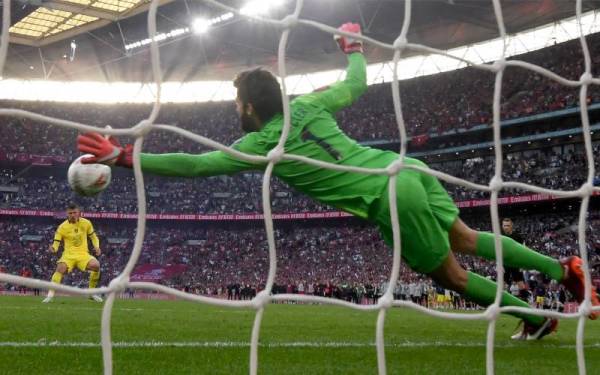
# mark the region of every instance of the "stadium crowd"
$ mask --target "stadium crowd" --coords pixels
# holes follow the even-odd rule
[[[317,228],[300,225],[292,229],[282,227],[277,230],[278,265],[275,292],[313,294],[362,302],[374,300],[385,288],[391,265],[391,250],[383,244],[374,228],[367,225],[340,225]],[[268,269],[266,237],[263,229],[205,229],[193,227],[161,227],[150,225],[138,264],[185,265],[185,271],[160,282],[198,294],[219,295],[229,298],[250,298],[264,286]],[[469,68],[401,82],[403,112],[410,135],[435,134],[490,123],[494,76],[489,73]],[[148,211],[155,213],[253,213],[261,211],[261,174],[248,173],[235,176],[188,180],[147,177]],[[0,171],[0,186],[9,187],[0,191],[0,208],[24,208],[62,210],[66,201],[77,200],[87,212],[136,212],[137,206],[132,176],[124,171],[116,172],[108,190],[95,199],[76,198],[66,184],[66,176],[48,172],[43,176],[32,177],[27,171],[5,168]],[[56,257],[46,250],[58,223],[20,219],[4,220],[0,221],[0,266],[3,271],[48,280],[54,268]],[[582,185],[586,175],[586,162],[580,145],[567,147],[508,153],[504,165],[504,179],[557,189],[572,189]],[[502,118],[508,119],[578,106],[578,90],[561,85],[524,69],[508,68],[503,81]],[[0,161],[16,153],[63,156],[68,160],[76,156],[74,131],[18,118],[2,118]],[[338,113],[339,125],[350,136],[360,141],[397,140],[398,135],[389,84],[372,85],[356,104]],[[175,125],[229,145],[241,135],[233,102],[163,106],[158,122]],[[99,126],[130,127],[145,118],[151,109],[144,105],[121,105],[108,111],[105,105],[77,105],[53,103],[3,103],[8,106]],[[532,247],[556,258],[578,253],[573,214],[515,217],[515,226]],[[101,284],[106,285],[125,265],[133,245],[134,227],[99,220],[95,224],[102,241]],[[578,79],[582,72],[580,41],[573,41],[517,57],[546,68],[569,79]],[[401,281],[395,288],[396,297],[426,304],[432,302],[431,295],[445,295],[432,300],[444,307],[467,306],[455,295],[441,289],[402,266]],[[474,182],[487,183],[493,174],[493,158],[483,157],[429,164],[433,168]],[[321,211],[333,209],[319,205],[274,179],[272,187],[272,205],[274,212]],[[154,152],[203,152],[206,148],[174,134],[152,132],[146,140],[144,150]],[[527,278],[532,295],[551,295],[551,300],[568,301],[561,287],[529,272]],[[600,236],[596,229],[600,223],[600,214],[592,213],[588,222],[588,246],[592,265],[600,264]],[[495,264],[479,259],[459,257],[466,268],[492,278],[496,277]],[[483,193],[446,185],[455,201],[486,197]],[[588,38],[596,77],[600,72],[600,34]],[[77,273],[67,278],[67,283],[86,287],[88,278]],[[588,92],[588,103],[600,102],[600,89],[593,85]],[[467,217],[467,222],[479,229],[490,229],[479,217]],[[504,190],[503,196],[524,193]]]
[[[262,212],[262,173],[245,173],[230,177],[226,176],[198,179],[182,179],[147,176],[145,180],[149,213],[189,213],[218,214]],[[18,170],[4,169],[0,175],[0,186],[5,185],[16,187],[18,191],[0,191],[0,208],[31,208],[53,210],[62,210],[63,201],[78,201],[87,211],[102,212],[137,212],[137,207],[134,179],[130,173],[116,173],[107,191],[94,198],[79,197],[71,191],[62,170],[53,169],[55,174],[35,177],[23,174],[15,178]],[[503,180],[508,181],[518,181],[546,188],[566,190],[576,189],[584,183],[587,175],[587,167],[582,144],[560,151],[550,148],[507,154],[503,166]],[[494,161],[492,156],[429,164],[431,168],[477,183],[488,184],[494,172]],[[273,211],[277,213],[331,211],[335,208],[321,205],[274,178],[271,189]],[[488,193],[445,183],[447,189],[455,201],[489,198]],[[531,194],[527,191],[506,189],[500,192],[500,196]],[[594,154],[600,153],[600,145],[594,144]]]
[[[504,181],[521,182],[549,189],[562,190],[576,190],[587,180],[587,163],[584,149],[581,144],[568,146],[560,151],[555,148],[547,148],[515,153],[507,153],[503,162],[502,177]],[[474,182],[487,185],[494,174],[495,160],[494,156],[488,156],[440,163],[430,163],[431,167],[452,175]],[[455,201],[483,198],[489,198],[489,194],[481,191],[472,190],[459,185],[444,184],[446,188]],[[505,189],[500,192],[500,196],[510,196],[526,194],[530,194],[530,192],[514,189]],[[593,147],[593,154],[597,156],[600,151],[600,145],[596,143]],[[600,165],[596,157],[594,162],[596,170]],[[599,181],[597,177],[593,184],[598,185]]]
[[[491,123],[494,75],[471,67],[450,72],[403,81],[401,85],[403,112],[409,135],[439,134],[449,130],[468,129],[475,125]],[[502,118],[508,119],[578,106],[578,89],[564,86],[527,70],[512,67],[507,69],[503,79]],[[360,141],[398,140],[398,133],[389,84],[372,85],[356,104],[340,112],[338,116],[340,127],[351,137]],[[45,155],[62,155],[71,159],[78,155],[73,146],[76,131],[19,118],[1,118],[0,137],[4,141],[0,149],[0,156],[12,153],[23,153]],[[163,105],[157,122],[177,126],[229,145],[242,135],[233,102]],[[146,105],[112,105],[108,111],[106,105],[79,104],[4,102],[2,106],[29,110],[51,116],[98,126],[131,127],[146,117],[151,109]],[[581,48],[578,39],[515,57],[541,66],[569,79],[578,79],[583,71]],[[146,139],[143,149],[153,152],[171,152],[175,151],[196,152],[204,150],[203,146],[171,133],[153,132]],[[593,74],[598,77],[600,64],[600,34],[587,37],[592,57]],[[593,84],[588,90],[588,103],[600,102],[600,88]]]
[[[374,301],[386,288],[392,262],[392,252],[381,240],[375,228],[368,225],[347,225],[338,226],[281,228],[275,231],[278,260],[278,270],[274,292],[312,294],[361,302]],[[263,228],[215,229],[151,226],[147,231],[138,265],[152,264],[165,266],[184,265],[185,271],[160,281],[166,285],[198,294],[215,295],[231,298],[250,298],[264,286],[268,270],[268,251],[265,232]],[[0,266],[5,272],[25,275],[46,280],[52,275],[57,257],[47,250],[57,223],[40,223],[22,219],[0,221],[0,248],[4,249],[0,255]],[[557,214],[514,217],[515,227],[527,241],[527,245],[545,254],[558,258],[578,253],[576,234],[576,214]],[[129,226],[97,220],[96,229],[102,241],[101,272],[101,285],[105,285],[122,270],[129,257],[133,244],[135,229]],[[469,306],[456,296],[431,284],[429,280],[411,271],[403,265],[401,271],[401,279],[396,288],[396,298],[412,299],[420,303],[431,303],[431,294],[443,294],[449,298],[434,301],[442,307],[448,307],[458,303],[462,307]],[[593,212],[588,219],[588,249],[594,277],[600,277],[600,235],[597,229],[600,224],[600,212]],[[541,293],[555,295],[564,294],[563,288],[533,272],[527,272],[532,298]],[[460,262],[468,269],[492,278],[496,277],[495,263],[478,258],[459,256]],[[83,287],[87,287],[87,276],[76,272],[67,277],[67,283]],[[464,219],[476,228],[489,229],[490,225],[477,217],[468,217]]]

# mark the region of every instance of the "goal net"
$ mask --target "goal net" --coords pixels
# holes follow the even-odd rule
[[[486,369],[488,374],[494,374],[494,339],[497,320],[501,312],[517,312],[561,318],[578,319],[576,349],[579,374],[585,374],[584,339],[586,318],[594,308],[591,304],[591,288],[586,288],[585,299],[576,313],[563,313],[547,310],[499,306],[504,280],[498,209],[498,194],[502,189],[517,188],[534,192],[581,199],[578,226],[579,249],[587,285],[591,285],[586,244],[586,217],[591,195],[600,190],[592,185],[595,174],[586,96],[589,86],[600,83],[600,78],[592,77],[591,58],[581,24],[582,0],[577,0],[575,6],[584,61],[584,72],[578,80],[569,80],[541,67],[522,61],[505,59],[507,35],[499,0],[492,0],[499,34],[504,46],[502,57],[491,64],[478,64],[434,48],[410,42],[407,38],[411,20],[412,0],[405,1],[405,16],[400,33],[393,43],[384,43],[365,36],[358,36],[339,31],[333,27],[299,17],[304,1],[296,0],[294,12],[279,20],[248,14],[211,0],[204,1],[230,12],[278,27],[281,31],[278,53],[278,73],[281,78],[284,109],[284,125],[279,143],[265,156],[244,154],[207,138],[174,126],[155,123],[161,107],[161,73],[158,44],[156,38],[156,17],[159,0],[152,0],[148,13],[148,27],[153,75],[156,88],[156,100],[150,113],[146,119],[128,129],[106,129],[17,109],[0,108],[0,115],[27,118],[43,123],[72,128],[85,132],[94,131],[109,135],[135,137],[133,159],[138,205],[137,231],[131,255],[123,271],[105,287],[93,289],[83,289],[0,273],[0,281],[36,288],[51,289],[75,295],[107,294],[101,320],[101,340],[105,375],[112,374],[113,368],[111,332],[111,319],[115,297],[127,288],[161,292],[186,300],[232,308],[250,308],[256,311],[250,339],[249,372],[256,375],[259,361],[258,350],[264,309],[270,303],[276,301],[294,301],[336,305],[362,311],[378,311],[375,336],[379,374],[386,374],[384,325],[387,311],[394,306],[414,309],[426,314],[447,319],[470,320],[484,320],[488,322],[486,349]],[[146,226],[146,198],[140,162],[140,151],[148,133],[157,131],[174,133],[212,148],[224,151],[240,159],[266,164],[262,188],[264,218],[269,250],[269,270],[265,289],[250,301],[228,301],[191,294],[153,283],[129,281],[129,277],[140,256]],[[392,271],[389,277],[388,288],[375,305],[361,305],[339,300],[307,295],[283,294],[271,295],[277,269],[276,250],[270,201],[271,176],[275,165],[282,160],[294,160],[324,168],[389,177],[389,196],[394,245]],[[400,137],[400,157],[386,169],[375,169],[341,166],[287,153],[284,146],[290,130],[290,111],[286,83],[286,46],[290,31],[301,25],[318,29],[327,33],[357,38],[393,52],[393,80],[391,85],[395,114]],[[415,169],[450,183],[490,193],[491,199],[491,222],[495,237],[496,265],[498,281],[495,302],[482,312],[466,314],[434,311],[408,301],[394,300],[393,291],[399,278],[401,253],[400,238],[401,228],[399,224],[396,205],[396,175],[403,169]],[[407,133],[402,111],[398,78],[398,66],[405,51],[442,55],[495,75],[493,102],[493,136],[495,163],[495,173],[487,185],[473,183],[435,170],[404,164],[407,147]],[[500,118],[502,81],[505,70],[511,66],[536,72],[562,85],[580,88],[579,101],[587,167],[587,179],[579,189],[570,191],[552,190],[523,183],[502,180],[503,160],[500,130]],[[3,69],[9,42],[10,10],[11,0],[4,0],[2,33],[0,51],[0,75]]]

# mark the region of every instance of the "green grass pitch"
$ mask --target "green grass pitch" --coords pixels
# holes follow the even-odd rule
[[[112,321],[114,374],[248,374],[249,341],[255,311],[214,307],[179,301],[116,300]],[[326,306],[277,304],[266,307],[260,338],[259,374],[377,374],[376,351],[374,346],[376,313]],[[82,298],[59,297],[49,305],[40,303],[42,298],[24,297],[0,297],[0,374],[101,374],[100,321],[102,305]],[[486,323],[482,321],[456,321],[433,318],[411,310],[395,308],[388,312],[385,331],[388,374],[485,374]],[[562,320],[557,333],[535,342],[511,342],[509,337],[518,321],[511,317],[501,317],[497,326],[495,357],[496,374],[577,374],[575,344],[576,320]],[[587,321],[585,338],[587,374],[600,374],[600,321]]]

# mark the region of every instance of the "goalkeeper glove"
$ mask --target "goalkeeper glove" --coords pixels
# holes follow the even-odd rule
[[[129,144],[124,147],[121,146],[117,139],[111,136],[107,138],[98,133],[90,132],[78,136],[77,140],[77,144],[79,151],[92,154],[93,156],[81,159],[82,164],[98,163],[121,166],[123,167],[132,168],[132,162],[133,145]]]
[[[344,36],[338,35],[334,35],[334,38],[338,44],[339,48],[346,54],[350,54],[356,52],[363,53],[363,45],[362,41],[352,38]],[[338,28],[338,30],[357,34],[361,36],[361,29],[360,24],[356,23],[346,23]]]

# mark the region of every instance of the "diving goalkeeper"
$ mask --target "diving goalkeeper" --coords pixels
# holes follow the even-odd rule
[[[401,232],[402,258],[412,269],[428,275],[443,287],[454,290],[482,306],[489,306],[494,300],[497,286],[494,282],[472,272],[467,272],[456,260],[454,252],[475,255],[491,260],[495,259],[494,236],[487,232],[478,232],[465,225],[458,217],[459,211],[439,181],[434,177],[415,170],[403,169],[397,176],[397,206]],[[285,144],[285,152],[341,165],[369,168],[385,168],[399,158],[397,153],[361,146],[342,132],[335,121],[335,113],[357,100],[366,90],[366,62],[361,41],[336,35],[336,41],[349,60],[346,79],[320,91],[298,97],[290,103],[291,129]],[[274,166],[274,174],[285,182],[320,202],[345,211],[377,224],[387,245],[392,245],[392,229],[387,188],[388,176],[363,174],[325,169],[296,161],[282,160]],[[233,82],[237,89],[236,108],[240,117],[242,130],[247,134],[231,146],[237,151],[264,156],[278,144],[283,125],[283,109],[280,86],[274,75],[262,68],[241,72]],[[166,176],[201,177],[264,169],[267,165],[244,161],[219,150],[197,155],[179,153],[163,154],[141,154],[141,167],[144,172]],[[502,237],[504,264],[512,267],[537,270],[564,284],[580,302],[584,299],[584,282],[580,258],[574,256],[560,261],[540,254],[506,237]],[[132,145],[121,147],[113,137],[108,139],[97,133],[89,133],[78,136],[78,150],[95,155],[82,162],[112,164],[132,168]],[[557,329],[558,320],[520,313],[510,313],[523,320],[523,329],[512,338],[530,340],[539,339]],[[505,292],[502,297],[501,306],[529,307],[527,303]],[[343,31],[360,34],[359,24],[346,23],[339,28]],[[405,157],[405,164],[427,167],[422,161]],[[593,305],[600,304],[594,292]],[[589,316],[593,319],[600,315],[596,313]]]

